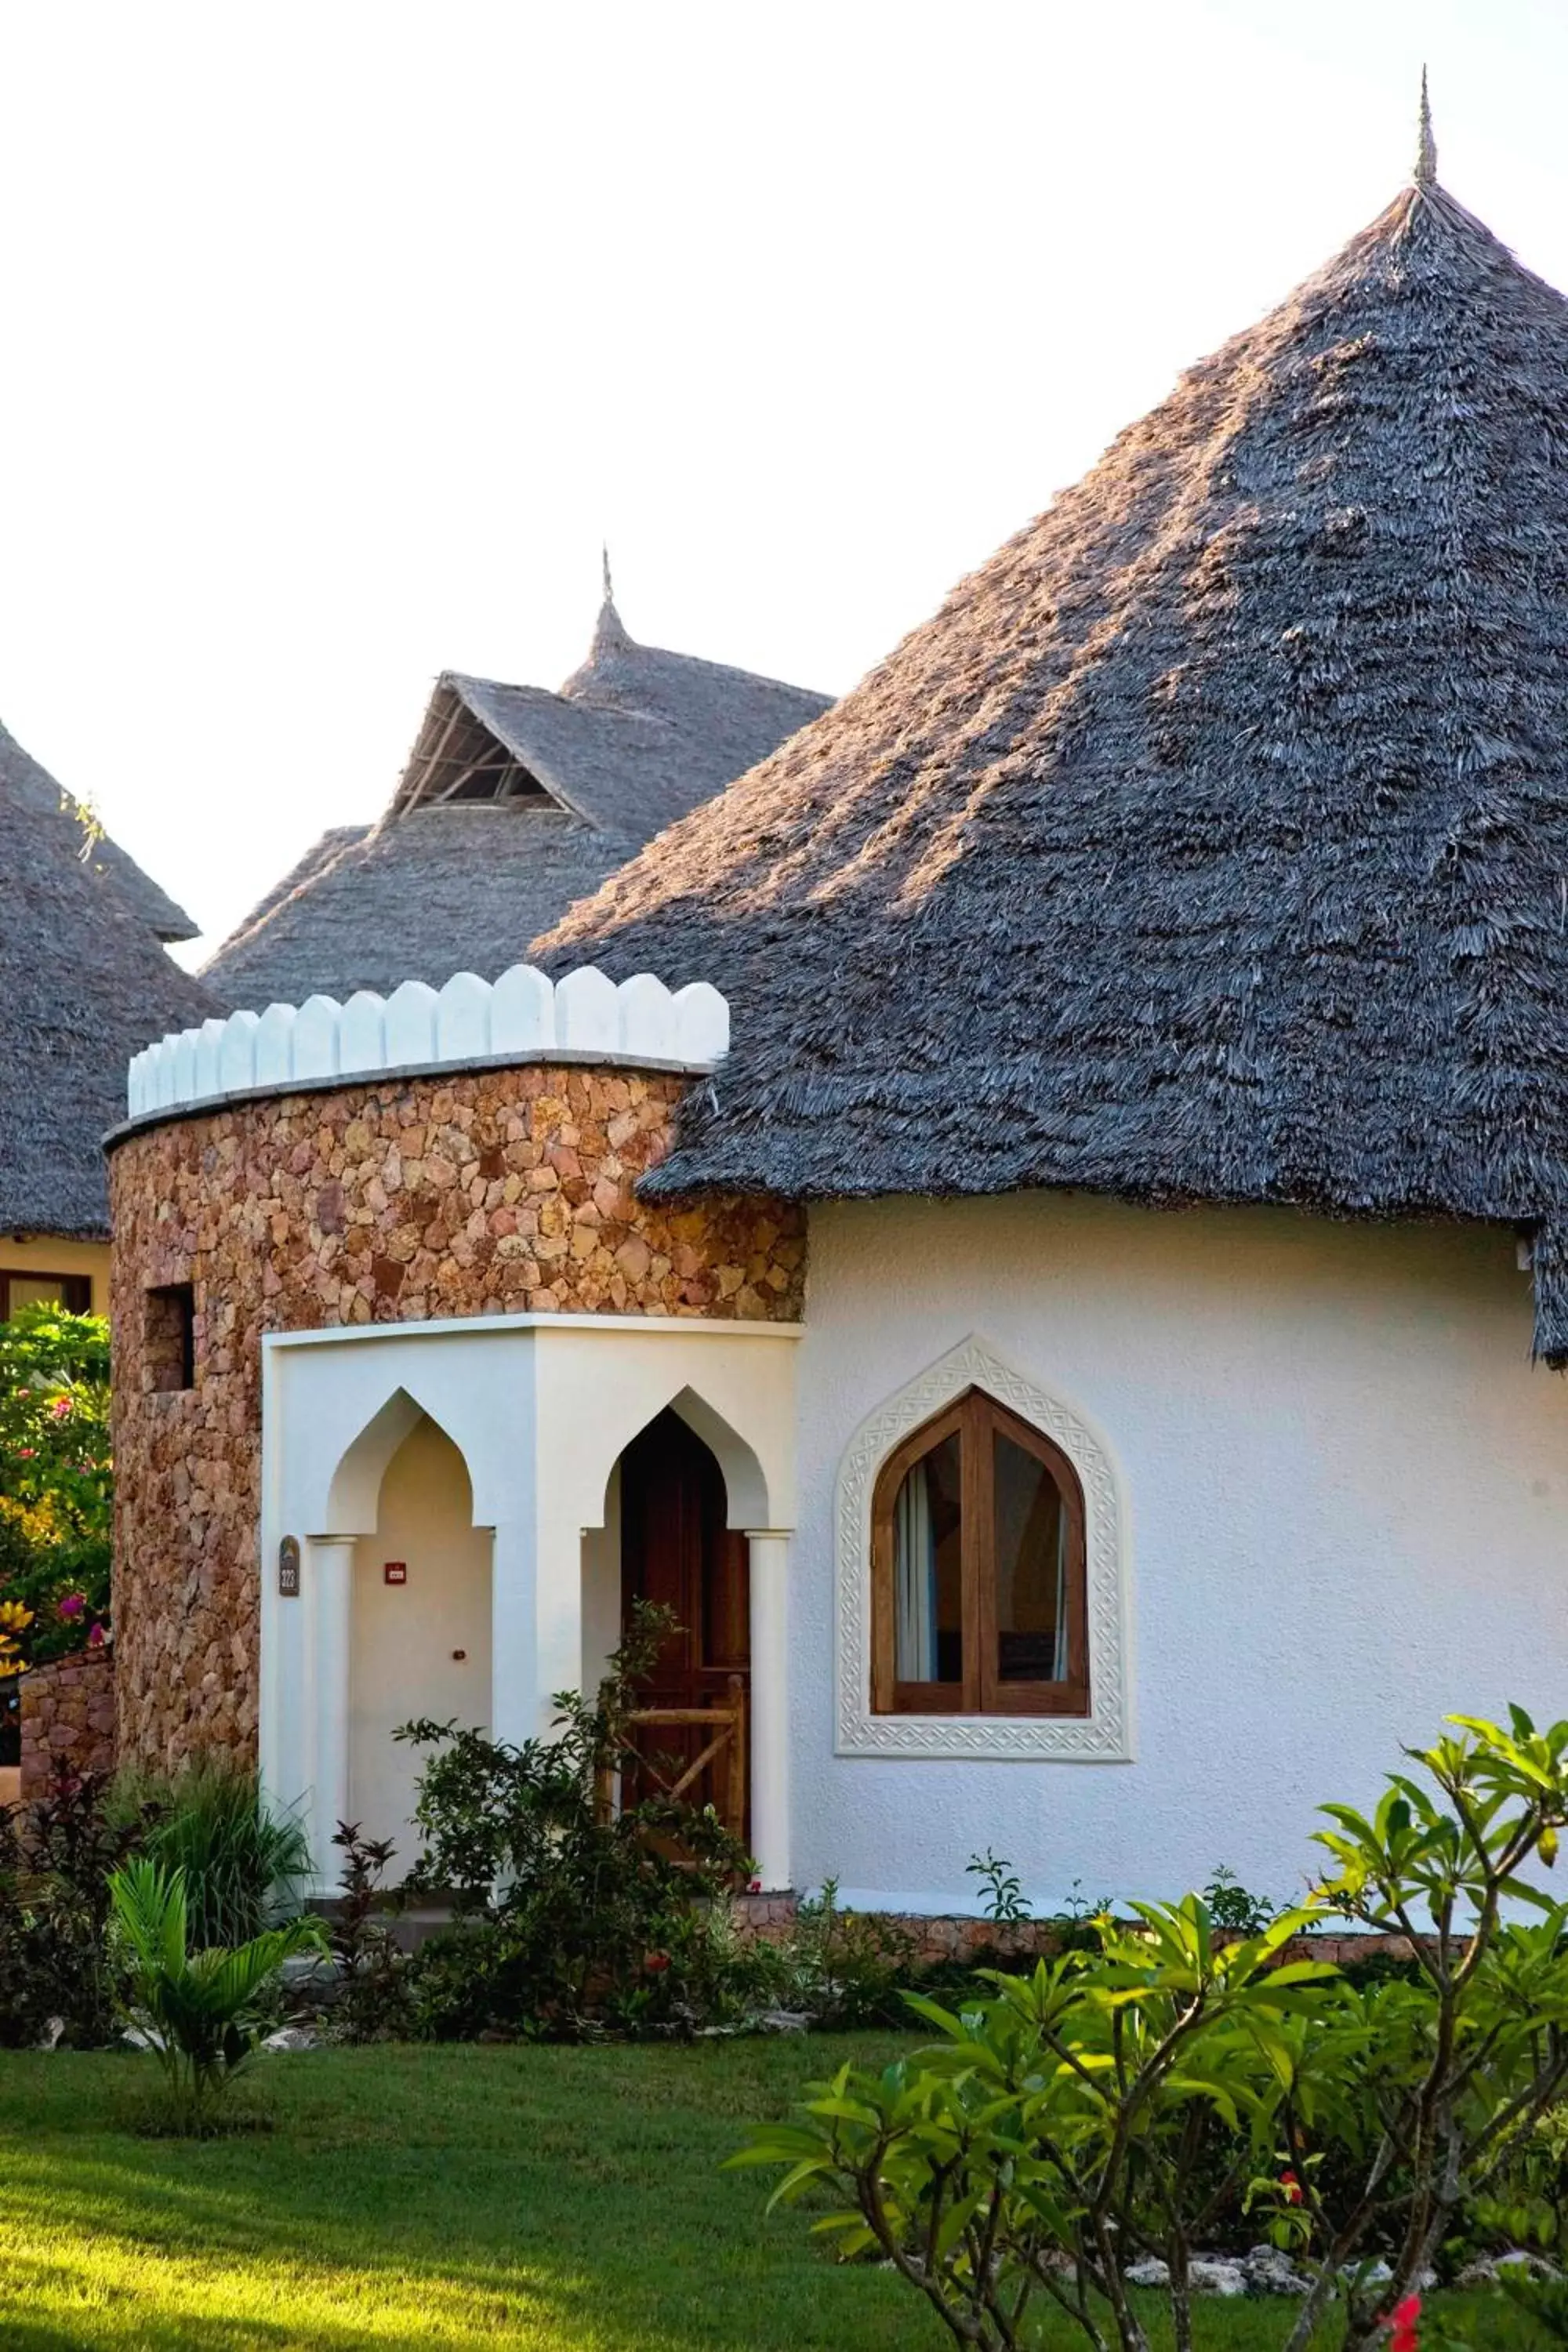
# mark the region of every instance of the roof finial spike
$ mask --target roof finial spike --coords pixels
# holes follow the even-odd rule
[[[1422,67],[1418,126],[1418,143],[1414,176],[1416,187],[1430,187],[1436,183],[1436,152],[1428,93],[1427,71],[1425,63]]]
[[[611,567],[607,546],[607,542],[602,544],[602,562],[603,601],[607,605],[614,604]]]

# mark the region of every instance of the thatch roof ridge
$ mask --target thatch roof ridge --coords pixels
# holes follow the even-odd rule
[[[172,907],[121,852],[110,856],[103,837],[90,843],[79,814],[47,773],[0,729],[0,1231],[97,1237],[108,1234],[108,1207],[100,1139],[123,1114],[125,1073],[130,1055],[167,1029],[199,1022],[218,1009],[210,995],[169,959],[147,914]]]
[[[1089,472],[971,576],[845,699],[711,803],[682,820],[535,946],[541,961],[712,981],[732,1003],[735,1045],[713,1088],[693,1094],[657,1191],[721,1185],[813,1196],[1079,1185],[1149,1201],[1279,1201],[1345,1213],[1500,1217],[1545,1230],[1537,1253],[1538,1345],[1568,1358],[1568,305],[1436,184],[1412,186],[1271,314],[1199,364]]]

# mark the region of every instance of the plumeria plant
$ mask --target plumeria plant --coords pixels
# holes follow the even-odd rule
[[[814,2089],[798,2121],[762,2127],[734,2161],[785,2167],[774,2201],[829,2189],[838,2207],[816,2224],[847,2252],[877,2254],[926,2299],[958,2342],[989,2352],[1044,2344],[1066,2316],[1097,2351],[1147,2352],[1145,2320],[1128,2273],[1142,2259],[1163,2261],[1174,2345],[1191,2352],[1193,2255],[1230,2216],[1258,2210],[1306,2282],[1279,2316],[1280,2352],[1306,2352],[1334,2296],[1344,2295],[1346,2352],[1416,2351],[1421,2285],[1461,2212],[1504,2173],[1568,2081],[1568,1909],[1542,1890],[1568,1811],[1568,1722],[1541,1731],[1517,1708],[1506,1727],[1467,1717],[1395,1776],[1374,1811],[1325,1807],[1330,1871],[1306,1905],[1236,1940],[1221,1936],[1203,1898],[1135,1906],[1131,1925],[1101,1920],[1097,1949],[1066,1951],[1023,1979],[989,1972],[989,1995],[957,2015],[913,1996],[910,2004],[939,2036],[933,2046],[877,2075],[850,2066]],[[1299,1952],[1298,1937],[1337,1918],[1410,1938],[1412,1974],[1363,1987]]]

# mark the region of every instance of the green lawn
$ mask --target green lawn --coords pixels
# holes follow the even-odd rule
[[[768,2176],[719,2170],[746,2120],[785,2109],[801,2082],[846,2058],[888,2050],[885,2037],[636,2049],[407,2048],[274,2058],[256,2076],[250,2103],[274,2117],[273,2130],[195,2145],[142,2136],[135,2126],[151,2090],[151,2062],[137,2057],[0,2056],[0,2346],[12,2352],[59,2352],[59,2347],[312,2348],[502,2346],[589,2352],[931,2352],[949,2340],[898,2281],[872,2268],[834,2266],[795,2214],[763,2218]],[[1205,2342],[1222,2352],[1272,2352],[1283,2334],[1279,2306],[1206,2306]],[[1479,2348],[1518,2343],[1493,2307],[1454,2302],[1453,2325]]]

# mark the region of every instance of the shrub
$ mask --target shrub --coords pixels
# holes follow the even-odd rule
[[[751,1874],[748,1855],[710,1809],[651,1799],[606,1818],[599,1796],[605,1780],[633,1761],[626,1717],[638,1703],[636,1687],[671,1622],[668,1612],[642,1609],[595,1702],[572,1692],[556,1696],[555,1737],[514,1747],[450,1725],[416,1722],[397,1734],[434,1751],[420,1780],[416,1817],[426,1844],[406,1891],[451,1897],[462,1926],[426,1945],[410,1964],[410,1993],[422,2031],[443,2038],[488,2031],[576,2038],[594,2033],[684,2030],[724,2011],[729,1995],[721,1949],[697,1906]]]
[[[995,2351],[1037,2341],[1037,2313],[1054,2305],[1098,2349],[1108,2329],[1123,2352],[1144,2352],[1145,2333],[1128,2295],[1128,2266],[1143,2255],[1165,2261],[1175,2344],[1191,2347],[1190,2263],[1220,2216],[1242,2200],[1309,2269],[1310,2290],[1279,2323],[1287,2352],[1304,2352],[1345,2267],[1384,2246],[1390,2273],[1381,2284],[1363,2268],[1347,2289],[1346,2346],[1370,2352],[1463,2215],[1509,2168],[1568,2082],[1568,1907],[1550,1902],[1521,1875],[1532,1863],[1551,1865],[1568,1808],[1568,1722],[1542,1733],[1517,1709],[1507,1728],[1468,1717],[1417,1759],[1426,1780],[1398,1773],[1373,1814],[1328,1806],[1331,1873],[1308,1906],[1225,1943],[1204,1900],[1136,1906],[1134,1925],[1101,1922],[1098,1951],[1068,1951],[1023,1979],[993,1974],[987,1999],[957,2015],[916,1997],[912,2005],[942,2036],[936,2047],[877,2076],[847,2068],[815,2092],[799,2124],[763,2128],[738,2160],[787,2165],[780,2198],[825,2184],[848,2210],[825,2222],[848,2252],[874,2251],[925,2297],[958,2340]],[[1417,1973],[1353,1987],[1323,1964],[1280,1959],[1297,1931],[1335,1915],[1412,1937]],[[1505,1903],[1535,1908],[1533,1921],[1505,1916]]]
[[[0,2046],[34,2046],[56,2031],[73,2047],[98,2046],[114,2038],[112,1987],[106,1954],[106,1926],[110,1909],[109,1874],[129,1856],[149,1826],[145,1813],[107,1804],[107,1781],[100,1776],[77,1776],[59,1767],[44,1797],[0,1811]]]
[[[330,1948],[340,1972],[332,2023],[340,2039],[358,2042],[391,2038],[405,2029],[410,2019],[405,1959],[386,1926],[374,1915],[382,1880],[395,1851],[393,1842],[365,1840],[358,1823],[339,1823],[332,1843],[343,1854],[341,1902],[330,1935]]]
[[[828,1878],[817,1896],[801,1901],[793,1934],[773,1948],[776,1976],[772,1990],[781,2004],[805,2011],[818,2024],[840,2029],[903,2021],[902,1995],[916,1979],[914,1938],[892,1918],[844,1909],[839,1903],[837,1881]]]
[[[37,1664],[105,1638],[109,1614],[112,1470],[109,1429],[109,1336],[103,1318],[72,1315],[55,1306],[33,1306],[0,1325],[0,1602],[27,1612],[28,1622],[12,1630],[22,1664]],[[5,1672],[4,1642],[0,1640],[0,1673]]]
[[[174,2129],[197,2136],[210,2127],[212,2105],[253,2057],[268,2020],[261,1999],[288,1958],[298,1952],[326,1948],[320,1923],[301,1918],[262,1933],[235,1948],[190,1949],[184,1873],[142,1857],[111,1873],[108,1881],[125,1982],[121,2012],[160,2063]]]
[[[116,1780],[112,1802],[128,1817],[152,1823],[141,1839],[141,1850],[167,1871],[183,1873],[192,1937],[199,1948],[241,1944],[299,1910],[313,1870],[305,1833],[296,1819],[269,1810],[255,1772],[216,1755],[194,1759],[174,1776],[126,1770]]]

